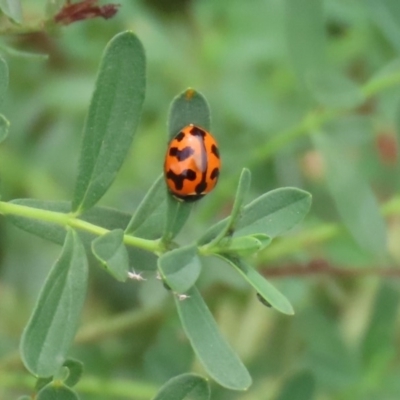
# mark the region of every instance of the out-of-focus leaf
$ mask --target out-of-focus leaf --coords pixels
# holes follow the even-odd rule
[[[316,309],[307,309],[297,315],[295,322],[295,328],[303,340],[305,350],[301,362],[304,366],[312,371],[317,381],[329,387],[337,388],[347,388],[353,383],[359,382],[360,376],[359,364],[348,349],[339,331],[337,321],[322,314]]]
[[[327,184],[336,204],[339,213],[345,225],[359,245],[365,250],[376,255],[381,256],[386,252],[386,229],[384,221],[380,213],[378,203],[371,189],[346,151],[346,147],[335,142],[330,135],[324,133],[320,133],[313,136],[314,142],[317,148],[322,154],[324,158],[325,164]]]
[[[102,197],[112,183],[124,160],[139,122],[145,91],[145,56],[143,46],[137,37],[132,32],[128,31],[115,36],[106,47],[100,67],[94,92],[85,124],[77,179],[72,206],[72,210],[81,212],[90,208]]]
[[[78,400],[79,398],[77,394],[73,390],[66,386],[62,384],[56,383],[51,383],[43,388],[37,395],[36,400]]]
[[[399,4],[397,0],[368,0],[366,3],[370,11],[371,17],[379,28],[397,51],[400,51],[400,44],[398,40],[400,33],[400,11]]]
[[[88,267],[86,255],[81,241],[76,232],[69,230],[63,247],[61,256],[51,270],[37,301],[32,315],[24,331],[21,341],[21,352],[23,361],[28,370],[37,376],[42,377],[52,376],[62,365],[73,341],[78,326],[79,320],[85,297],[88,275]]]
[[[8,135],[10,123],[9,122],[1,113],[0,116],[0,143],[6,139]]]
[[[309,75],[307,80],[308,88],[315,99],[322,105],[333,108],[353,108],[362,104],[365,100],[365,96],[358,85],[347,77],[339,72],[334,70],[324,68]]]
[[[129,257],[123,241],[124,239],[124,231],[121,229],[117,229],[95,239],[92,243],[92,249],[93,253],[109,273],[116,279],[122,282],[127,280],[129,268]]]
[[[398,310],[400,298],[398,291],[388,283],[383,283],[377,293],[369,324],[366,331],[362,346],[363,358],[369,369],[373,369],[375,364],[381,365],[377,361],[381,356],[388,359],[394,356],[396,347],[395,340],[395,336]]]
[[[161,175],[155,182],[149,190],[135,212],[126,230],[126,234],[137,235],[144,238],[155,238],[161,235],[164,226],[162,217],[159,213],[160,209],[163,215],[166,213],[166,209],[165,205],[166,199],[166,189],[163,175]],[[153,225],[150,218],[156,214],[154,229],[150,229]],[[158,232],[156,231],[158,226]]]
[[[187,293],[189,297],[182,301],[175,299],[176,304],[183,327],[189,339],[196,354],[206,370],[212,378],[222,386],[234,390],[246,390],[251,384],[251,378],[247,370],[239,358],[224,339],[221,335],[211,313],[210,312],[200,294],[194,285]]]
[[[171,379],[162,386],[160,390],[152,400],[209,400],[210,396],[210,389],[207,380],[202,376],[188,373],[180,375]]]
[[[168,120],[168,136],[170,140],[176,136],[182,128],[190,124],[192,124],[203,128],[209,131],[211,126],[211,119],[209,106],[204,96],[200,93],[190,88],[189,88],[173,99],[170,108]]]
[[[13,21],[17,23],[21,23],[23,19],[21,3],[20,0],[0,0],[0,8],[3,13],[9,18]]]
[[[266,193],[250,203],[243,208],[242,215],[236,224],[235,235],[238,236],[251,235],[257,233],[261,233],[273,238],[282,234],[292,228],[302,220],[308,212],[310,208],[312,199],[310,194],[302,190],[294,188],[281,188]],[[205,244],[212,240],[223,228],[229,219],[224,219],[211,227],[199,240],[199,244]]]
[[[289,53],[293,64],[299,76],[303,81],[309,77],[314,71],[322,69],[325,64],[325,49],[326,45],[324,12],[323,0],[285,0],[285,27]]]
[[[53,18],[58,11],[60,11],[60,10],[65,3],[65,0],[47,0],[46,5],[46,17],[49,18]]]
[[[286,380],[278,397],[277,396],[277,400],[311,400],[314,398],[315,390],[315,381],[313,375],[308,371],[302,371],[292,376],[287,380]]]
[[[273,307],[284,314],[293,315],[294,311],[292,306],[285,296],[281,293],[261,275],[253,268],[248,265],[241,259],[223,255],[219,255],[219,257],[227,262],[235,268],[250,284],[264,300],[265,300]]]
[[[4,102],[6,97],[6,93],[8,88],[9,80],[9,71],[8,66],[5,60],[0,56],[0,109],[2,109],[4,105]]]
[[[194,285],[199,276],[201,269],[201,265],[197,253],[197,247],[194,245],[180,248],[167,252],[160,257],[158,261],[158,267],[161,275],[164,280],[172,290],[178,293],[184,293]]]

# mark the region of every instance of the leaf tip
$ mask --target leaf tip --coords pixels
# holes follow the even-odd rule
[[[188,88],[185,92],[185,99],[188,101],[192,100],[192,99],[194,96],[196,92],[193,88]]]

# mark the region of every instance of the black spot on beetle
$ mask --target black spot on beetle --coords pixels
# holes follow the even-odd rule
[[[218,158],[220,158],[219,149],[213,144],[211,148],[211,152]]]
[[[214,168],[212,172],[211,173],[210,177],[211,179],[215,179],[218,178],[219,174],[219,168]]]
[[[195,192],[198,194],[202,193],[206,190],[207,186],[206,182],[203,179],[195,188]]]
[[[169,170],[166,175],[167,178],[171,180],[174,184],[176,190],[182,190],[183,188],[185,178],[186,179],[190,181],[192,181],[196,179],[196,172],[190,169],[186,169],[188,170],[184,170],[181,174],[175,174],[173,171]]]
[[[198,136],[204,138],[206,136],[206,132],[203,130],[195,126],[193,126],[190,132],[192,136]]]
[[[178,161],[183,161],[190,157],[194,154],[194,150],[190,147],[185,147],[184,149],[180,150],[179,149],[175,147],[171,147],[169,151],[169,155],[178,159]]]

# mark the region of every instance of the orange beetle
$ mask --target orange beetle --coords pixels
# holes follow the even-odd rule
[[[164,174],[167,186],[170,192],[178,199],[184,201],[194,201],[198,200],[211,191],[215,186],[218,180],[221,164],[217,142],[209,132],[200,127],[190,124],[182,129],[172,140],[168,147],[165,159],[164,168]]]

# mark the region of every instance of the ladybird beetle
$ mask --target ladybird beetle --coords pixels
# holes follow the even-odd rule
[[[194,201],[198,200],[211,191],[217,183],[221,164],[217,142],[212,135],[202,128],[190,124],[182,129],[172,140],[169,145],[167,151],[164,166],[164,174],[167,186],[172,195],[178,199],[184,201]]]

